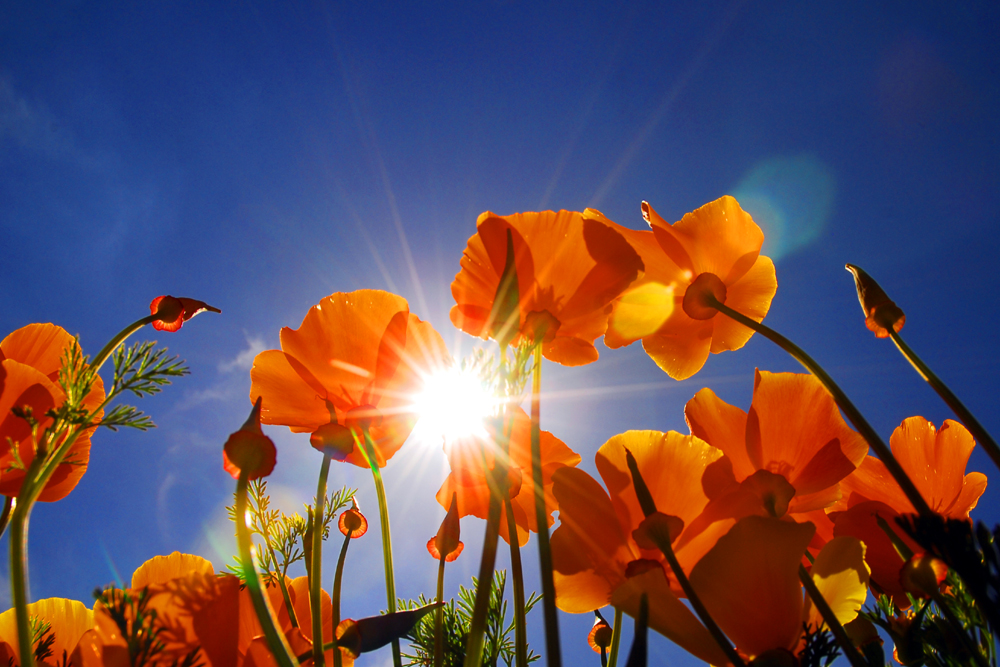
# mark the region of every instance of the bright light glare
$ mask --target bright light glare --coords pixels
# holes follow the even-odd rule
[[[449,441],[468,436],[486,437],[485,421],[495,410],[498,400],[487,391],[479,377],[474,373],[457,368],[448,368],[426,378],[423,392],[417,398],[415,403],[416,411],[420,416],[419,428],[426,436],[443,437]]]

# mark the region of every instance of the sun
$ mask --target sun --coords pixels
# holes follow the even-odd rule
[[[437,440],[441,437],[450,442],[468,436],[486,437],[485,420],[496,412],[499,401],[488,390],[479,376],[471,370],[451,367],[430,375],[425,379],[424,388],[415,401],[415,410],[419,417],[418,427],[424,438]]]

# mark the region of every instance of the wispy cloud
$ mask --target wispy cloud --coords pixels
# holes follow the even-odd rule
[[[230,400],[245,391],[246,372],[250,370],[255,356],[267,348],[262,337],[254,336],[244,332],[246,347],[239,352],[233,358],[222,361],[216,366],[221,376],[217,381],[201,389],[188,391],[176,405],[176,410],[188,410],[202,405],[208,402],[217,402]]]
[[[252,337],[248,334],[244,333],[247,344],[247,348],[238,353],[235,358],[221,362],[218,366],[218,370],[223,373],[230,373],[236,371],[249,371],[256,355],[266,350],[267,347],[262,337]]]

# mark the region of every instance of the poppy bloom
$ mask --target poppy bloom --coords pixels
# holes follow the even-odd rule
[[[15,458],[9,443],[13,442],[25,468],[33,461],[35,449],[30,424],[12,413],[11,409],[28,407],[38,423],[38,436],[54,422],[45,412],[64,404],[66,397],[58,382],[64,352],[77,345],[76,339],[62,328],[52,324],[32,324],[12,332],[0,342],[0,494],[17,498],[24,478],[24,469],[13,467]],[[37,499],[49,502],[60,500],[70,493],[86,471],[94,426],[80,432],[63,461],[57,468]],[[82,406],[89,411],[97,409],[106,398],[101,377],[96,377],[89,393],[82,401]],[[97,424],[103,414],[102,410],[93,417]]]
[[[724,452],[726,457],[713,471],[713,483],[719,490],[711,508],[706,514],[737,518],[751,513],[779,517],[789,514],[798,520],[806,520],[808,513],[829,507],[841,497],[840,482],[854,471],[867,454],[868,443],[845,423],[831,395],[813,375],[756,371],[752,403],[748,413],[724,402],[709,389],[702,389],[685,406],[685,417],[692,433]]]
[[[477,233],[470,238],[461,260],[461,268],[450,288],[457,304],[451,309],[451,319],[455,326],[472,335],[504,342],[541,338],[543,355],[549,360],[568,366],[588,364],[599,357],[594,341],[605,332],[611,303],[638,275],[643,268],[642,260],[619,232],[598,220],[584,219],[581,213],[568,211],[546,211],[499,216],[486,211],[477,219]],[[503,278],[516,270],[516,282],[505,283]]]
[[[644,349],[663,370],[674,379],[683,380],[699,372],[710,354],[742,348],[754,332],[704,304],[704,293],[709,292],[727,306],[759,322],[766,314],[777,288],[773,261],[759,254],[764,239],[762,231],[732,197],[724,196],[686,215],[673,225],[668,223],[646,202],[642,202],[642,215],[653,231],[629,233],[627,237],[640,254],[646,268],[646,275],[634,284],[616,304],[606,343],[610,347],[620,347],[641,338]],[[650,308],[629,308],[632,291],[650,290],[652,284],[660,290],[646,295],[655,301],[653,311],[666,318],[661,324],[650,318]],[[590,218],[607,220],[597,211],[587,211]],[[668,289],[674,301],[672,308],[667,308]],[[652,333],[643,332],[651,324],[660,324]]]
[[[661,552],[653,545],[635,538],[644,518],[626,462],[626,447],[632,454],[659,512],[673,517],[680,530],[673,538],[673,549],[682,567],[687,572],[733,524],[731,520],[708,526],[698,526],[697,519],[709,502],[705,479],[713,464],[722,458],[722,452],[696,437],[653,431],[630,431],[613,437],[599,449],[596,459],[598,469],[607,486],[608,491],[586,473],[574,468],[559,469],[554,475],[553,493],[559,504],[560,524],[551,537],[557,607],[571,613],[583,613],[611,604],[635,616],[643,593],[649,596],[649,626],[712,664],[726,664],[727,659],[680,597],[682,592]]]
[[[361,428],[367,428],[375,444],[376,463],[381,467],[401,447],[417,420],[412,406],[426,375],[447,363],[448,356],[442,339],[431,326],[410,313],[405,299],[378,289],[332,294],[310,309],[298,329],[284,328],[280,332],[281,350],[268,350],[257,355],[251,373],[251,401],[263,396],[261,422],[288,426],[292,432],[313,433],[313,446],[333,452],[334,457],[362,467],[369,467],[362,450],[354,445],[354,436],[361,437]]]
[[[453,496],[457,497],[457,509],[459,518],[471,515],[487,519],[490,492],[482,462],[483,457],[492,471],[495,456],[499,454],[492,426],[491,435],[485,439],[470,437],[446,444],[446,454],[452,470],[435,496],[442,507],[449,506]],[[520,408],[515,408],[509,445],[509,487],[519,544],[523,546],[528,541],[529,531],[538,532],[535,508],[535,494],[531,471],[530,417]],[[553,524],[552,513],[559,508],[552,492],[552,481],[554,472],[564,467],[576,466],[581,460],[580,456],[552,434],[543,430],[540,434],[540,441],[544,496],[549,526]],[[509,531],[505,512],[500,512],[499,535],[509,542]]]
[[[823,619],[802,589],[799,578],[800,563],[813,535],[814,527],[811,523],[797,523],[768,517],[751,516],[740,519],[692,569],[689,580],[709,613],[742,654],[749,660],[762,656],[797,655],[803,646],[803,626],[823,627]],[[816,558],[810,575],[841,624],[853,620],[866,599],[868,572],[863,559],[864,546],[858,539],[840,538],[827,544]]]
[[[890,439],[890,449],[932,510],[947,518],[968,520],[971,511],[986,488],[986,476],[978,472],[964,472],[975,443],[967,429],[958,422],[946,420],[940,429],[922,417],[910,417],[895,429]],[[879,459],[868,455],[853,474],[842,481],[843,499],[832,508],[829,515],[835,522],[834,534],[856,536],[868,544],[867,560],[872,570],[872,579],[904,609],[910,605],[900,577],[904,562],[879,524],[879,517],[915,552],[922,549],[895,524],[895,518],[902,514],[913,514],[915,510]]]
[[[198,300],[188,298],[167,296],[158,296],[150,304],[150,314],[156,316],[152,323],[154,329],[163,331],[174,332],[179,330],[185,322],[201,312],[208,312],[222,313],[219,309]]]

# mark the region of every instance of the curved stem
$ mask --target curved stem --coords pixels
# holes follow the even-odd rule
[[[380,523],[386,584],[387,610],[390,614],[396,612],[396,596],[395,592],[391,536],[387,503],[384,485],[374,449],[374,444],[367,429],[364,429],[364,450],[373,475],[379,507]],[[392,651],[394,667],[402,667],[399,639],[392,639]]]
[[[868,667],[868,663],[857,649],[818,588],[808,571],[800,563],[799,568],[799,578],[811,599],[823,618],[826,624],[831,631],[853,667]]]
[[[254,561],[251,539],[246,520],[248,471],[243,471],[237,483],[236,498],[236,514],[235,519],[237,539],[246,587],[253,603],[254,609],[272,653],[280,667],[298,667],[298,663],[283,633],[278,629],[274,619],[274,613],[264,592],[262,583]]]
[[[732,319],[766,337],[787,352],[821,381],[849,420],[876,452],[879,458],[893,477],[917,512],[922,516],[928,517],[934,514],[888,447],[877,433],[846,395],[821,366],[800,348],[785,337],[772,329],[728,307],[710,295],[706,297],[707,303]]]
[[[442,603],[443,599],[443,589],[445,565],[446,560],[443,555],[439,560],[439,564],[436,595],[436,601],[439,605],[435,612],[435,637],[434,660],[434,667],[442,667],[443,661],[443,618],[444,612]]]
[[[315,667],[323,667],[324,661],[321,604],[322,578],[321,574],[323,534],[325,521],[325,506],[327,483],[331,459],[329,453],[324,453],[317,485],[317,491],[313,516],[313,530],[310,559],[311,563],[309,574],[310,605],[313,640],[313,660]]]
[[[899,350],[921,376],[938,394],[968,429],[976,441],[982,445],[996,466],[1000,469],[1000,447],[968,409],[961,401],[903,340],[897,332],[890,328],[889,335]]]
[[[12,602],[15,612],[20,659],[20,665],[34,665],[33,647],[27,608],[27,557],[28,503],[23,503],[15,509],[10,527],[9,543]]]
[[[619,649],[621,636],[623,613],[621,609],[616,607],[615,610],[613,631],[612,642],[608,662],[609,667],[616,667],[617,660]]]
[[[504,489],[504,504],[508,530],[508,536],[511,558],[511,568],[514,586],[513,591],[515,630],[515,643],[516,663],[517,667],[527,667],[527,645],[524,589],[521,557],[516,523],[508,488]]]
[[[105,345],[90,364],[94,371],[96,373],[107,359],[109,358],[117,346],[126,340],[130,335],[156,319],[156,316],[151,314],[134,322],[123,329]]]
[[[531,416],[531,439],[532,475],[536,521],[538,529],[538,540],[543,607],[546,633],[546,648],[547,664],[551,667],[561,667],[561,655],[557,614],[556,609],[551,549],[549,544],[548,517],[545,504],[540,443],[540,402],[542,351],[542,345],[535,346],[532,373]]]
[[[349,533],[345,537],[338,561],[334,582],[332,604],[332,641],[333,647],[334,667],[341,667],[342,663],[342,657],[337,644],[336,630],[340,622],[340,610],[342,576],[348,548],[351,538]]]

